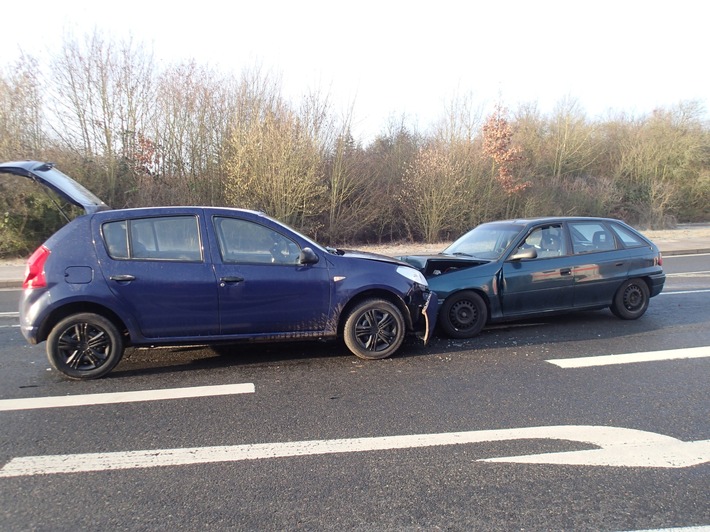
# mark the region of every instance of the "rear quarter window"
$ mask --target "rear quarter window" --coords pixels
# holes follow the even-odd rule
[[[625,228],[617,224],[611,224],[612,229],[624,246],[628,248],[642,247],[648,245],[640,236]]]

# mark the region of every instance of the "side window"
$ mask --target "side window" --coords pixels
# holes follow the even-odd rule
[[[198,262],[202,261],[201,246],[197,218],[193,216],[170,216],[127,220],[107,223],[103,227],[103,232],[109,254],[112,258],[121,259],[129,259],[168,260]]]
[[[129,259],[128,250],[127,228],[126,221],[118,221],[103,224],[102,228],[103,236],[109,256],[115,259]]]
[[[546,258],[563,256],[567,254],[567,245],[562,228],[560,224],[536,228],[530,233],[521,247],[523,249],[533,247],[536,249],[538,258]]]
[[[215,217],[214,222],[215,229],[218,239],[222,260],[226,263],[288,264],[298,264],[301,249],[296,242],[276,231],[256,223],[237,218],[221,217]]]
[[[638,236],[624,227],[614,223],[611,226],[616,235],[623,243],[625,247],[630,248],[638,247],[642,247],[648,244]]]
[[[579,222],[577,223],[570,223],[570,231],[572,239],[574,253],[577,254],[612,250],[616,249],[616,243],[613,234],[606,228],[604,224],[597,222]]]

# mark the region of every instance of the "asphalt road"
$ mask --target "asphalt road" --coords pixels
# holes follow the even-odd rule
[[[667,280],[665,292],[652,300],[647,314],[638,321],[620,321],[607,311],[588,312],[485,329],[480,338],[464,341],[437,337],[428,348],[410,344],[395,358],[371,362],[358,360],[337,344],[320,343],[243,346],[221,355],[208,348],[129,350],[120,365],[105,380],[71,383],[49,369],[43,346],[26,346],[15,324],[17,292],[0,290],[0,530],[634,530],[710,525],[708,441],[710,433],[710,256],[664,258]],[[90,397],[86,406],[9,408],[9,400],[224,385],[253,384],[253,393],[102,404]],[[695,348],[699,357],[594,366],[566,368],[549,361]]]

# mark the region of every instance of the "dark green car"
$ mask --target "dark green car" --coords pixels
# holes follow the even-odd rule
[[[650,299],[661,292],[665,281],[661,254],[657,246],[627,224],[615,219],[574,217],[558,217],[499,221],[482,224],[462,236],[438,255],[398,257],[421,270],[440,299],[439,324],[450,337],[467,338],[477,335],[486,324],[573,311],[610,308],[621,319],[637,319],[645,313]]]

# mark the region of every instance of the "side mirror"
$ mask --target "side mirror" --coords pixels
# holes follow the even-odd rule
[[[301,250],[299,257],[299,264],[305,265],[312,264],[316,264],[319,260],[318,256],[310,247],[306,247]]]
[[[537,252],[534,247],[530,247],[525,249],[519,250],[508,258],[511,261],[517,261],[525,259],[533,259],[537,258]]]

